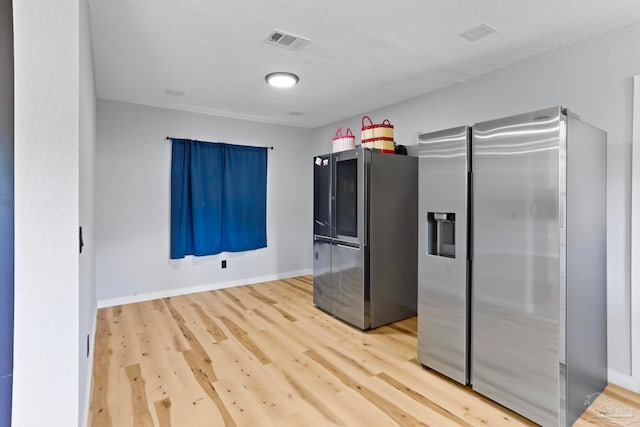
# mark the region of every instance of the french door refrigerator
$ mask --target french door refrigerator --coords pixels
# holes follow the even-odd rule
[[[547,109],[430,134],[418,135],[420,171],[420,220],[418,352],[420,362],[462,383],[469,381],[475,391],[544,426],[571,426],[607,384],[606,291],[606,133],[582,121],[561,107]],[[465,226],[471,230],[465,237]]]
[[[417,298],[416,233],[417,225],[414,212],[417,208],[417,162],[415,157],[387,154],[363,148],[314,157],[314,235],[313,244],[314,304],[319,308],[346,322],[363,330],[376,327],[415,315]]]

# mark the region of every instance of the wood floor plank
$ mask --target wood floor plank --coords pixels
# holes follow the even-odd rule
[[[310,358],[326,369],[339,379],[344,385],[361,394],[378,408],[380,409],[401,425],[410,426],[428,426],[429,424],[424,423],[374,392],[355,381],[347,374],[338,368],[321,355],[315,350],[309,350],[304,353]]]
[[[207,314],[198,303],[191,303],[192,307],[194,308],[200,319],[202,323],[206,328],[207,332],[218,342],[228,339],[223,330],[219,327],[213,319],[207,315]]]
[[[465,427],[473,427],[470,423],[460,418],[442,406],[434,402],[407,386],[393,378],[384,372],[382,372],[376,376],[381,380],[385,382],[408,396],[419,403],[456,423],[458,425]]]
[[[251,396],[251,391],[246,388],[239,379],[233,378],[223,378],[216,383],[216,387],[228,410],[231,421],[225,420],[221,422],[212,420],[209,425],[230,427],[235,425],[244,427],[269,425],[269,417],[264,411],[262,406]]]
[[[475,392],[421,366],[416,359],[417,319],[413,317],[364,333],[315,308],[312,301],[312,277],[302,276],[257,284],[117,306],[99,310],[97,319],[89,423],[89,427],[157,426],[161,427],[232,426],[319,426],[334,425],[375,427],[425,425],[442,427],[455,425],[508,427],[533,426],[529,421]],[[611,384],[576,423],[576,427],[603,425],[625,409],[640,415],[640,396]]]
[[[378,376],[374,376],[361,381],[361,384],[378,395],[383,397],[388,401],[404,411],[404,412],[412,415],[420,421],[429,425],[440,427],[460,427],[455,421],[430,407],[424,405],[387,383],[381,380]]]
[[[137,338],[137,331],[140,326],[137,322],[137,305],[133,304],[121,306],[120,314],[112,319],[111,326],[119,338],[116,344],[112,342],[112,347],[117,364],[123,367],[137,363],[140,354],[139,341]]]
[[[91,425],[98,427],[111,427],[112,423],[107,400],[107,393],[109,389],[109,372],[111,355],[113,352],[109,347],[111,332],[106,309],[101,309],[98,313],[96,331],[94,360],[94,364],[92,380],[92,391],[89,421]]]
[[[171,427],[171,415],[170,413],[171,401],[169,398],[165,398],[165,399],[155,402],[154,405],[156,411],[156,415],[158,420],[158,427]]]
[[[310,286],[301,285],[294,280],[290,279],[284,279],[280,281],[290,286],[294,289],[298,291],[300,291],[312,297],[313,295],[313,290]]]
[[[218,317],[225,325],[234,337],[250,352],[264,365],[265,364],[271,363],[271,361],[267,355],[261,350],[249,336],[247,332],[241,328],[234,322],[230,318],[223,316]]]
[[[241,301],[234,293],[232,289],[222,289],[215,291],[211,291],[213,296],[217,297],[217,293],[221,293],[227,297],[242,310],[247,310],[247,308]]]
[[[211,360],[205,349],[192,331],[187,326],[183,317],[172,304],[170,299],[168,298],[164,300],[164,301],[179,328],[187,339],[191,348],[190,350],[183,351],[182,353],[192,370],[198,371],[198,376],[202,376],[207,381],[216,381],[216,375],[211,364]]]
[[[284,318],[291,322],[294,322],[298,320],[297,318],[285,310],[277,306],[279,305],[275,304],[271,306],[273,307],[273,309],[277,310]]]
[[[285,378],[291,385],[300,399],[306,402],[322,416],[326,422],[336,425],[345,425],[343,421],[338,418],[332,409],[313,393],[313,391],[309,389],[287,372],[283,372]]]
[[[249,399],[253,400],[270,421],[274,422],[296,411],[297,402],[293,389],[279,370],[268,369],[273,365],[262,365],[253,356],[249,357],[246,351],[235,344],[232,339],[217,346],[217,351],[220,351],[220,363],[224,363],[228,367],[221,376],[220,381],[235,381],[249,392]],[[222,354],[223,350],[227,354]]]
[[[278,323],[277,321],[270,317],[261,309],[257,308],[253,308],[252,311],[261,318],[269,324],[273,325],[277,325]]]
[[[255,290],[254,287],[248,287],[249,296],[250,295],[259,301],[265,304],[276,304],[276,301],[269,297]]]
[[[125,371],[129,379],[132,392],[133,420],[133,425],[137,427],[153,427],[155,424],[151,415],[148,404],[145,387],[145,382],[139,364],[136,364],[125,367]]]
[[[120,316],[122,312],[122,306],[120,305],[116,305],[116,306],[111,307],[112,311],[113,318],[116,318]]]
[[[389,325],[386,326],[390,328],[401,333],[403,333],[417,339],[417,332],[412,331],[403,327],[399,325],[393,324]]]

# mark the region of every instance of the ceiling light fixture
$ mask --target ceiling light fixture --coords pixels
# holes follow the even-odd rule
[[[265,80],[269,85],[278,88],[289,88],[294,86],[299,82],[299,77],[293,73],[285,72],[274,72],[266,75]]]

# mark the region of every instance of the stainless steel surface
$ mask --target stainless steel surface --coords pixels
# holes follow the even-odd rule
[[[331,240],[314,235],[313,250],[314,255],[313,266],[314,275],[313,280],[313,301],[316,306],[327,312],[332,312],[331,256]]]
[[[376,327],[415,315],[417,310],[417,221],[415,213],[417,209],[417,159],[413,157],[372,152],[369,178],[370,270],[370,309],[371,327]]]
[[[314,160],[314,235],[327,237],[331,237],[331,198],[332,154],[326,154],[328,155],[316,156]]]
[[[472,383],[475,390],[542,425],[557,425],[559,419],[560,349],[560,265],[564,260],[560,253],[559,183],[560,169],[560,144],[561,123],[564,119],[559,107],[473,125],[474,224],[472,332]]]
[[[314,175],[313,224],[314,222],[313,261],[313,286],[314,290],[313,301],[316,306],[328,312],[332,311],[331,263],[331,187],[332,155],[328,154],[314,157],[313,161]]]
[[[366,256],[366,247],[355,247],[336,243],[332,244],[332,279],[333,313],[336,317],[345,321],[361,329],[368,329],[370,325],[369,317],[365,314],[365,292],[369,289],[365,280]]]
[[[457,128],[426,134],[419,135],[418,228],[418,359],[423,364],[463,384],[469,384],[469,316],[467,236],[468,216],[468,174],[470,159],[469,147],[470,127],[463,126]],[[455,249],[453,258],[440,256],[442,244],[438,231],[442,223],[447,217],[446,213],[455,213]],[[436,249],[430,254],[429,248],[430,232],[438,235]],[[427,220],[430,212],[437,225],[430,229]]]
[[[558,291],[559,297],[559,307],[558,320],[559,324],[558,343],[559,360],[558,367],[558,393],[559,399],[557,403],[558,413],[558,426],[565,426],[567,419],[567,390],[566,347],[567,342],[566,325],[567,287],[567,265],[566,261],[567,247],[567,234],[566,230],[567,222],[567,160],[567,122],[566,109],[560,109],[561,115],[559,135],[558,178],[559,191],[558,196],[558,214],[559,228],[558,232],[559,244],[559,287]]]
[[[369,283],[365,274],[368,267],[367,234],[366,219],[368,198],[366,188],[370,158],[370,153],[362,148],[333,154],[332,187],[332,235],[334,243],[332,247],[332,279],[333,315],[361,329],[369,329],[370,322],[368,310]]]
[[[416,315],[416,226],[415,222],[417,162],[415,158],[378,153],[368,149],[357,149],[314,158],[314,258],[314,305],[361,329],[367,329]],[[331,206],[329,216],[330,237],[319,236],[317,230],[326,230],[324,194],[328,191]],[[329,179],[323,169],[326,158],[331,159]],[[369,216],[374,218],[375,224],[369,225]],[[376,166],[372,167],[372,156],[376,158]],[[317,206],[322,207],[319,214]],[[376,242],[373,246],[370,239]]]
[[[332,237],[337,240],[354,244],[367,244],[367,226],[366,222],[367,191],[366,187],[368,171],[368,167],[370,160],[370,151],[363,149],[354,149],[333,154],[333,163],[332,182],[333,192],[332,200],[333,204],[332,211]],[[357,165],[355,186],[351,187],[352,182],[339,179],[339,169],[343,163],[349,163]],[[347,234],[340,230],[340,221],[348,222],[349,220],[344,213],[345,211],[351,211],[355,208],[356,229],[354,234]],[[349,206],[347,209],[342,209],[341,204]],[[345,200],[340,199],[341,194],[345,195]],[[351,202],[355,202],[355,206],[351,206]]]
[[[606,133],[569,116],[567,120],[567,201],[566,218],[567,256],[566,260],[567,280],[566,335],[567,412],[567,425],[572,425],[585,409],[584,401],[602,391],[607,383],[606,288]]]

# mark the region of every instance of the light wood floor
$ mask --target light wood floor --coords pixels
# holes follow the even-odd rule
[[[332,318],[313,306],[311,277],[301,277],[277,281],[101,309],[98,317],[89,426],[175,426],[323,426],[333,424],[348,426],[517,426],[532,425],[522,418],[483,397],[420,366],[416,360],[416,318],[410,319],[363,333]],[[640,396],[615,386],[609,386],[576,425],[614,425],[605,417],[608,412],[628,408],[630,417],[637,416],[640,426]]]

